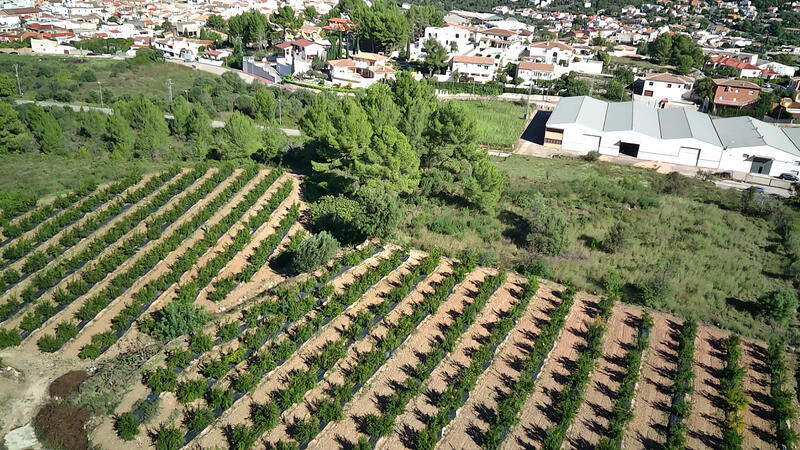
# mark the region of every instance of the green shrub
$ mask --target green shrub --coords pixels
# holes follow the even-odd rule
[[[598,151],[592,150],[587,153],[584,157],[585,161],[593,162],[598,160],[600,156],[600,152]]]
[[[175,391],[178,385],[177,382],[177,374],[170,370],[160,367],[152,371],[148,376],[145,384],[155,392],[171,391]]]
[[[135,439],[135,437],[139,432],[139,422],[132,412],[125,412],[118,417],[115,424],[118,436],[122,439],[128,441]]]
[[[627,230],[623,223],[617,223],[609,229],[606,235],[601,242],[601,248],[608,253],[616,253],[624,250],[627,246],[630,239]]]
[[[211,350],[213,346],[213,341],[211,337],[201,331],[197,331],[199,332],[194,333],[190,339],[189,348],[194,353],[202,354],[206,352]]]
[[[624,286],[625,282],[623,278],[617,270],[611,270],[603,275],[602,281],[604,289],[607,295],[608,296],[615,299],[621,299],[622,295],[622,290]]]
[[[662,308],[665,303],[674,293],[674,287],[670,276],[665,270],[660,270],[645,277],[638,283],[638,287],[640,296],[640,302],[649,307],[658,308]]]
[[[190,430],[199,431],[203,430],[213,422],[215,418],[213,412],[207,407],[200,407],[191,412],[190,417],[187,422],[187,426]]]
[[[48,334],[43,336],[37,340],[37,346],[41,352],[54,352],[58,350],[61,346],[61,341],[55,336]]]
[[[560,255],[568,245],[566,216],[558,205],[555,200],[543,197],[540,193],[535,193],[530,200],[530,204],[525,211],[524,216],[527,227],[525,240],[530,248],[536,252],[553,256]]]
[[[775,319],[784,324],[791,318],[795,316],[798,308],[798,299],[795,291],[788,289],[779,289],[770,292],[763,296],[759,300],[759,308],[762,315]]]
[[[178,450],[184,445],[184,435],[182,431],[176,427],[172,426],[162,425],[157,432],[155,445],[157,450]]]
[[[95,359],[100,356],[100,349],[97,345],[93,344],[87,344],[80,349],[79,356],[82,359]]]
[[[207,388],[207,384],[206,380],[201,378],[201,379],[188,380],[188,381],[180,383],[177,389],[177,398],[182,403],[190,403],[203,396]]]
[[[182,335],[187,334],[201,328],[210,319],[205,310],[191,303],[176,301],[172,301],[167,304],[159,313],[151,330],[151,334],[160,340],[165,342]]]
[[[324,264],[334,256],[340,245],[333,236],[325,230],[306,239],[292,255],[292,266],[299,272],[312,272]]]

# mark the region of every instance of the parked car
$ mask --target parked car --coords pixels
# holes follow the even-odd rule
[[[798,181],[798,176],[795,175],[790,173],[783,173],[778,176],[778,178],[785,180],[794,182]]]
[[[765,189],[763,187],[757,186],[756,185],[755,190],[759,193],[765,193]]]

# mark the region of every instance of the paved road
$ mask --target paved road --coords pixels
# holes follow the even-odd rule
[[[16,100],[15,100],[15,103],[20,104],[29,104],[34,103],[40,106],[47,107],[68,107],[77,112],[91,110],[96,110],[104,114],[110,115],[114,113],[111,108],[99,107],[84,105],[69,104],[49,101]],[[288,128],[280,128],[287,136],[300,136],[301,134],[300,130]],[[225,126],[225,122],[218,120],[212,120],[211,123],[212,128],[222,128]],[[165,114],[164,116],[166,120],[170,121],[175,118],[170,114]],[[264,125],[255,125],[259,129],[264,129]]]

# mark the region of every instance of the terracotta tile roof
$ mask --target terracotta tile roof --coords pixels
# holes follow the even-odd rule
[[[683,76],[666,73],[651,73],[646,75],[646,81],[655,81],[671,83],[686,83],[690,84],[695,82],[694,78],[686,76]]]
[[[475,56],[457,55],[453,57],[453,63],[476,64],[482,64],[493,65],[494,63],[494,58]]]
[[[738,87],[739,88],[760,90],[762,88],[754,83],[747,81],[743,80],[729,79],[714,79],[714,84],[718,86]]]
[[[328,64],[329,64],[334,67],[355,67],[355,61],[348,59],[340,59],[336,60],[328,60]]]
[[[554,64],[539,63],[527,61],[522,61],[519,65],[519,69],[524,70],[542,71],[553,72],[554,70]]]

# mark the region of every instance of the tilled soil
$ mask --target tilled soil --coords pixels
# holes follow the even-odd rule
[[[620,304],[614,307],[613,313],[608,322],[608,328],[604,336],[603,355],[598,359],[596,368],[592,372],[591,381],[587,387],[583,401],[571,426],[567,431],[566,440],[572,448],[590,448],[596,445],[600,439],[607,434],[608,426],[617,392],[626,368],[623,359],[625,355],[632,346],[637,336],[640,314],[636,311],[629,310]]]
[[[718,331],[700,327],[695,342],[695,374],[694,389],[691,414],[687,421],[686,443],[688,448],[694,449],[707,448],[718,448],[722,437],[723,399],[719,390],[719,382],[724,363],[723,359],[724,339],[728,336]]]
[[[749,399],[748,407],[744,414],[744,421],[747,425],[743,434],[743,448],[773,448],[778,445],[775,439],[777,430],[775,421],[772,417],[773,408],[770,403],[769,369],[765,366],[766,357],[765,352],[767,347],[751,341],[742,340],[742,365],[748,370],[743,382],[743,388]]]
[[[551,313],[561,301],[548,286],[542,285],[526,311],[505,341],[499,347],[490,367],[482,374],[464,406],[459,410],[456,417],[443,432],[443,436],[437,447],[441,449],[479,449],[482,443],[482,437],[489,427],[489,422],[497,410],[498,402],[508,394],[512,385],[519,379],[521,362],[528,354],[543,325],[549,322]]]
[[[540,447],[547,428],[554,424],[555,416],[554,406],[558,400],[558,396],[573,369],[579,354],[586,345],[585,334],[595,314],[595,300],[589,300],[584,294],[578,293],[559,338],[540,372],[534,393],[529,396],[520,415],[520,423],[512,427],[501,448],[507,449],[523,447]]]
[[[649,353],[643,354],[642,373],[633,402],[634,418],[628,426],[623,441],[623,448],[656,448],[666,443],[666,427],[672,400],[670,390],[673,384],[673,378],[677,370],[676,362],[677,354],[677,337],[680,331],[681,324],[668,317],[661,315],[655,315],[651,336]]]

